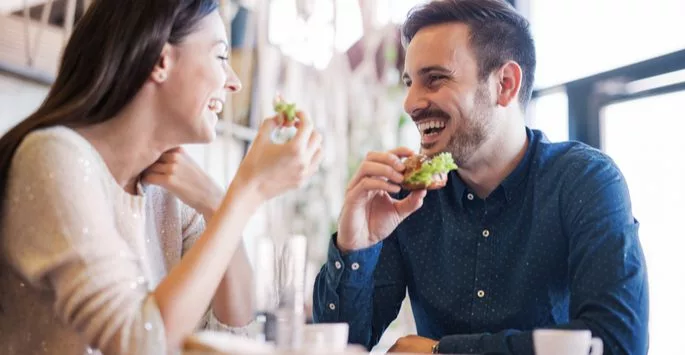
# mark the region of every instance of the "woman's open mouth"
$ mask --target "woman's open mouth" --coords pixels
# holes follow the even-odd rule
[[[209,102],[208,107],[209,110],[217,114],[220,114],[223,110],[224,103],[220,100],[215,98],[211,98]]]

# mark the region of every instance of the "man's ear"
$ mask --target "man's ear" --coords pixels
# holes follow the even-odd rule
[[[151,73],[150,78],[152,81],[159,83],[166,81],[169,75],[172,62],[172,46],[168,43],[164,45],[164,46],[160,54],[160,56]]]
[[[498,82],[497,99],[497,104],[504,107],[509,106],[512,102],[516,102],[520,91],[523,76],[522,69],[515,61],[508,61],[500,68],[496,75],[496,78]]]

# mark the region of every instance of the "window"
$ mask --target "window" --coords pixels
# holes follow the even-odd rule
[[[583,0],[567,1],[529,0],[529,17],[534,38],[536,42],[538,63],[536,85],[541,88],[551,86],[676,51],[685,47],[685,21],[685,0]]]
[[[344,52],[362,37],[363,31],[361,14],[358,2],[352,1],[316,0],[304,2],[292,0],[274,0],[270,2],[268,38],[271,43],[280,47],[284,54],[306,65],[311,65],[318,69],[325,69],[332,58],[334,51]],[[334,11],[335,15],[335,29],[334,26]]]
[[[0,109],[0,136],[4,135],[7,131],[33,113],[40,105],[45,98],[49,90],[49,87],[20,79],[0,73]]]
[[[410,9],[418,5],[428,2],[428,0],[375,0],[375,24],[378,26],[382,26],[388,23],[400,24],[403,23]]]
[[[616,162],[627,180],[633,205],[633,211],[640,224],[640,238],[647,262],[650,293],[650,354],[673,354],[683,347],[681,338],[685,331],[685,260],[682,254],[685,249],[685,235],[680,221],[685,217],[685,164],[683,157],[685,150],[685,139],[683,139],[682,104],[685,100],[685,91],[618,103],[605,107],[601,115],[602,147]]]
[[[541,130],[551,142],[559,142],[569,140],[568,109],[568,99],[565,91],[560,92],[549,94],[535,98],[530,104],[528,110],[528,126],[532,128]]]

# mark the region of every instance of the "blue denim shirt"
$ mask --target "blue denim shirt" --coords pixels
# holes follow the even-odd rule
[[[588,329],[604,340],[606,354],[646,354],[648,346],[648,287],[644,256],[638,238],[638,223],[632,215],[630,198],[624,178],[612,160],[600,151],[578,142],[550,143],[541,132],[527,128],[528,146],[523,160],[490,196],[480,200],[453,171],[445,188],[428,193],[421,208],[407,219],[384,241],[372,247],[342,255],[336,247],[334,234],[329,247],[328,260],[317,276],[314,293],[314,322],[349,322],[350,328],[349,341],[372,348],[397,315],[407,290],[416,322],[418,335],[439,340],[441,353],[533,354],[532,330],[536,328]]]

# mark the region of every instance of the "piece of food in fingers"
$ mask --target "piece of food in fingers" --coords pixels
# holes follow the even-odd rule
[[[405,169],[404,174],[404,179],[401,185],[403,189],[411,191],[416,190],[421,190],[425,189],[430,190],[440,189],[446,185],[449,171],[458,169],[450,153],[445,152],[437,155],[431,158],[421,154],[416,154],[409,157],[404,160]]]
[[[295,135],[297,131],[295,124],[299,119],[297,115],[296,104],[284,101],[280,95],[277,95],[273,102],[274,111],[280,116],[280,125],[276,128],[272,134],[271,140],[275,143],[283,144],[291,140]]]
[[[283,120],[282,125],[288,127],[293,126],[298,118],[296,114],[297,112],[296,104],[287,102],[278,94],[273,101],[273,107],[275,112],[281,115]]]

